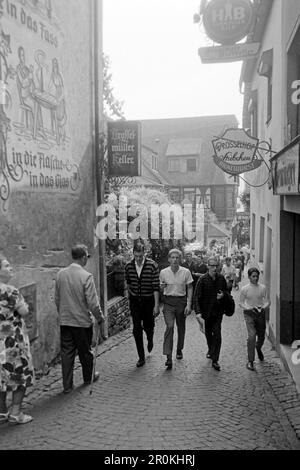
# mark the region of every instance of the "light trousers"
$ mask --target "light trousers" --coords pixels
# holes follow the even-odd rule
[[[164,335],[163,350],[163,354],[167,356],[172,355],[173,348],[174,326],[176,320],[177,332],[177,351],[182,350],[184,346],[185,333],[186,325],[185,327],[186,319],[184,313],[187,302],[185,296],[183,297],[165,296],[164,299],[163,311],[166,328]]]

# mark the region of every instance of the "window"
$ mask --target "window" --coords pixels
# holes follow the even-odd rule
[[[259,262],[263,262],[264,260],[264,247],[265,229],[265,219],[264,217],[260,217],[260,236],[259,255]]]
[[[168,171],[171,172],[179,172],[180,170],[180,160],[178,159],[169,159],[168,162]]]
[[[206,191],[204,198],[204,203],[206,208],[210,209],[211,207],[211,190],[209,187]]]
[[[184,200],[189,200],[191,204],[195,202],[196,195],[196,193],[195,189],[188,188],[184,188]]]
[[[196,159],[188,159],[187,162],[186,168],[187,170],[185,171],[189,172],[193,172],[197,171],[197,168]]]
[[[152,169],[154,170],[158,170],[158,159],[157,155],[152,155]]]
[[[256,225],[256,218],[255,214],[252,214],[251,227],[251,249],[254,250],[255,250],[255,243]]]
[[[181,202],[180,201],[180,193],[179,189],[171,189],[169,192],[169,196],[172,202],[177,203]]]

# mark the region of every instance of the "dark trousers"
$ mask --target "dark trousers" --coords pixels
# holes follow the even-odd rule
[[[147,338],[148,342],[153,340],[154,331],[154,327],[155,323],[153,311],[155,302],[154,301],[154,296],[148,297],[136,297],[130,296],[130,310],[133,322],[133,333],[139,358],[144,360],[145,356],[143,337],[143,330],[145,331]]]
[[[218,362],[221,348],[222,337],[221,339],[221,326],[223,315],[216,315],[218,316],[213,316],[205,320],[205,334],[207,342],[208,347],[208,351],[210,355],[213,362]]]
[[[72,388],[73,384],[73,372],[76,353],[78,352],[79,358],[82,368],[83,378],[84,382],[90,382],[92,377],[93,367],[93,355],[91,349],[93,331],[93,327],[85,328],[66,326],[60,326],[61,338],[61,358],[62,368],[63,386],[65,390]]]
[[[265,316],[265,312],[257,313],[247,310],[249,311],[244,311],[244,317],[248,333],[247,344],[248,360],[253,362],[255,358],[255,346],[259,350],[262,348],[265,338],[266,323]]]

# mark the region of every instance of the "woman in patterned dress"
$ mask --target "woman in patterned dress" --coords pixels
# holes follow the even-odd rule
[[[25,395],[26,388],[33,384],[34,376],[34,372],[30,350],[30,343],[23,317],[28,314],[28,306],[23,297],[15,287],[8,284],[13,274],[13,270],[6,258],[2,256],[0,258],[0,423],[8,422],[18,424],[24,424],[29,422],[33,419],[30,415],[24,414],[21,410],[22,401]],[[12,405],[9,413],[6,402],[7,394],[10,390],[12,393]]]

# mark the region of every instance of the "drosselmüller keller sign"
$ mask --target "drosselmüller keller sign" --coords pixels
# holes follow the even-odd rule
[[[257,168],[261,165],[262,161],[256,157],[256,154],[259,140],[251,136],[243,129],[234,128],[232,129],[227,129],[223,135],[212,141],[215,153],[214,157],[213,157],[215,164],[225,172],[232,175],[236,175],[251,171]]]
[[[109,176],[140,176],[140,169],[141,125],[139,121],[113,121],[108,123],[108,138],[107,142],[108,148],[108,172]]]

